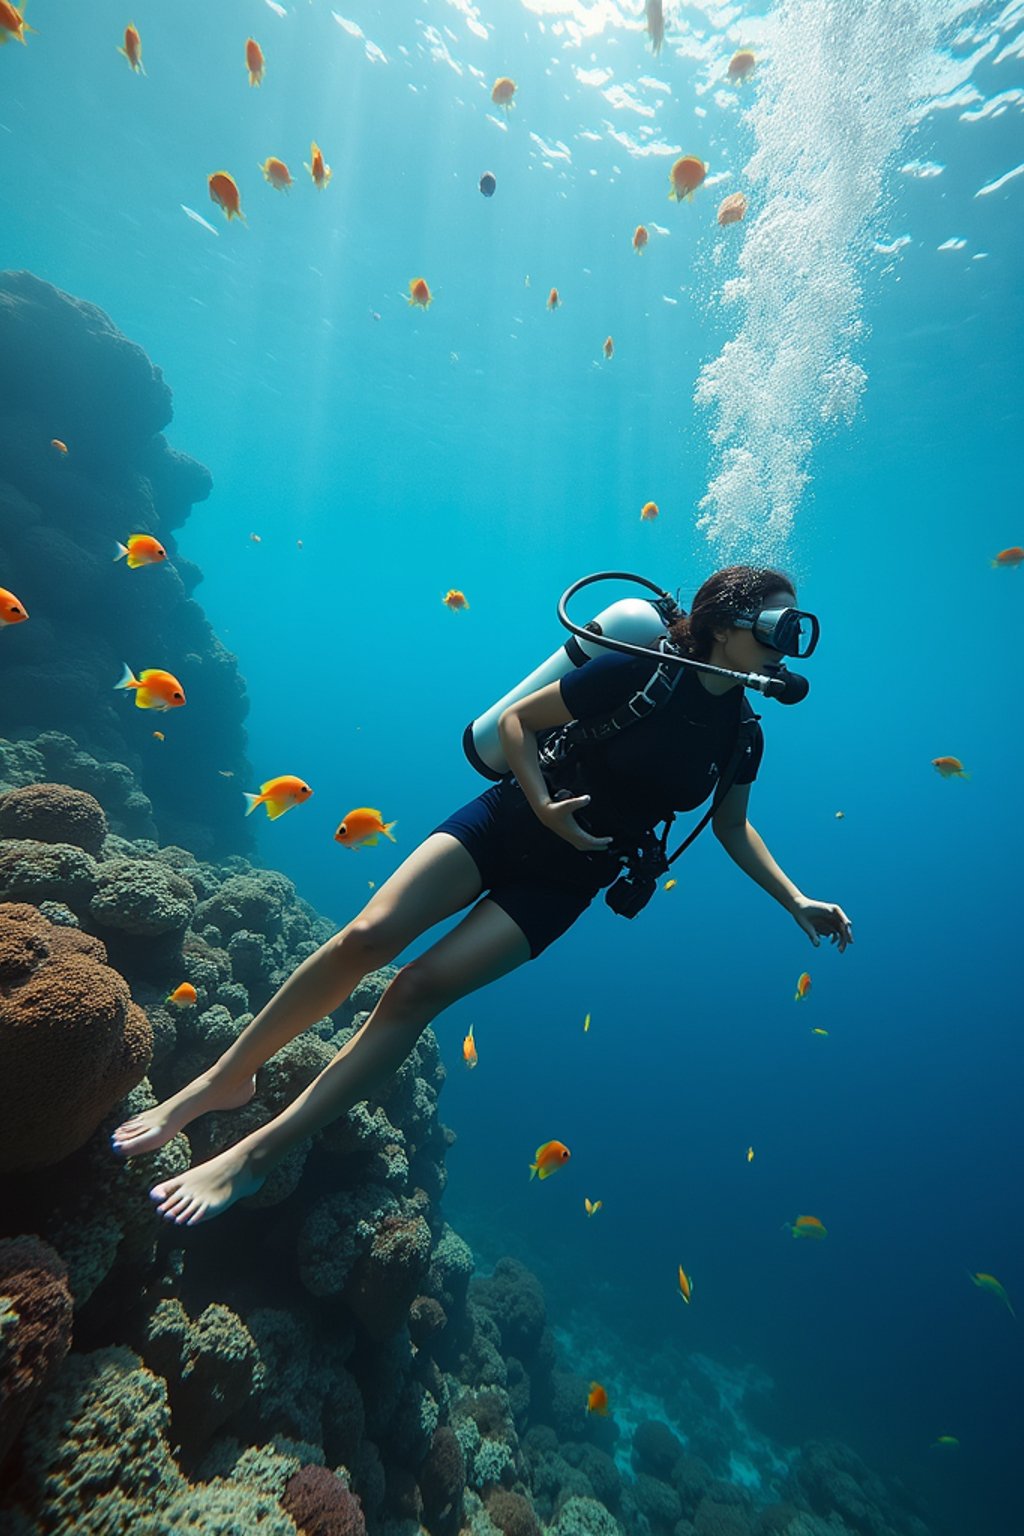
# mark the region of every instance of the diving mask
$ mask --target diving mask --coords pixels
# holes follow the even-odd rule
[[[761,610],[755,613],[737,614],[732,617],[732,623],[737,627],[750,629],[761,644],[789,656],[806,657],[812,654],[818,642],[820,629],[817,617],[810,613],[789,607]]]

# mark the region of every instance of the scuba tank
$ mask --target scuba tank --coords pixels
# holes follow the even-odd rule
[[[568,641],[465,728],[462,747],[471,766],[487,778],[498,782],[509,770],[498,734],[498,721],[504,710],[528,695],[558,680],[607,647],[607,639],[619,642],[624,650],[635,649],[638,655],[656,645],[679,610],[671,596],[642,578],[621,573],[603,573],[587,581],[613,575],[640,582],[658,595],[657,599],[626,598],[609,605],[581,629],[574,626]],[[566,598],[583,583],[578,583],[562,598],[560,614]],[[658,663],[657,652],[652,655],[652,667]]]

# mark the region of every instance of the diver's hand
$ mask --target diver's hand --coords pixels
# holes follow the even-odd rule
[[[815,901],[805,897],[799,897],[792,910],[794,919],[816,947],[820,945],[820,935],[828,935],[833,943],[838,942],[840,953],[854,940],[850,921],[839,905]]]
[[[574,812],[585,808],[590,802],[591,797],[587,795],[572,797],[561,791],[565,798],[550,800],[538,808],[536,813],[543,825],[582,852],[604,851],[614,840],[610,837],[595,837],[586,832],[574,819]]]

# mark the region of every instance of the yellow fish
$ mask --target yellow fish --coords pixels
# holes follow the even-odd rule
[[[463,1041],[462,1052],[467,1068],[475,1068],[478,1063],[478,1056],[475,1044],[473,1032],[474,1027],[471,1023],[468,1032]]]
[[[748,1146],[746,1157],[748,1164],[753,1162],[755,1154],[752,1146]]]
[[[687,1275],[681,1263],[678,1267],[678,1286],[679,1292],[685,1303],[690,1304],[692,1297],[692,1278]]]
[[[794,1238],[810,1238],[816,1240],[823,1240],[827,1235],[827,1231],[820,1219],[812,1216],[799,1215],[794,1224],[784,1223],[782,1228],[790,1230]]]
[[[591,1020],[591,1014],[588,1012],[585,1016],[583,1027],[585,1033],[589,1031]]]
[[[676,878],[670,878],[663,888],[666,892],[675,888],[678,882]]]
[[[151,733],[154,739],[162,742],[166,739],[163,731],[155,730]]]
[[[950,1435],[940,1435],[930,1448],[959,1448],[960,1443],[957,1437]]]
[[[591,1217],[602,1208],[603,1203],[600,1199],[595,1202],[585,1196],[585,1206],[586,1214]]]
[[[813,1027],[811,1031],[814,1034],[820,1036],[828,1036],[829,1031],[820,1027]]]
[[[1012,1317],[1016,1320],[1016,1316],[1005,1289],[999,1281],[991,1275],[983,1272],[979,1272],[970,1275],[972,1282],[980,1288],[998,1297],[1006,1306]]]

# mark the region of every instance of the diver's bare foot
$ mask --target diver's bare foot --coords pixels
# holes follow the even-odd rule
[[[237,1201],[258,1191],[265,1181],[266,1173],[256,1173],[253,1158],[237,1146],[228,1149],[210,1160],[182,1174],[159,1183],[150,1190],[150,1197],[159,1202],[158,1211],[168,1220],[180,1224],[194,1225],[219,1215]]]
[[[149,1152],[163,1145],[194,1119],[206,1112],[240,1107],[252,1099],[256,1088],[255,1076],[233,1083],[212,1075],[201,1075],[173,1096],[117,1127],[110,1138],[114,1153],[127,1158]]]

